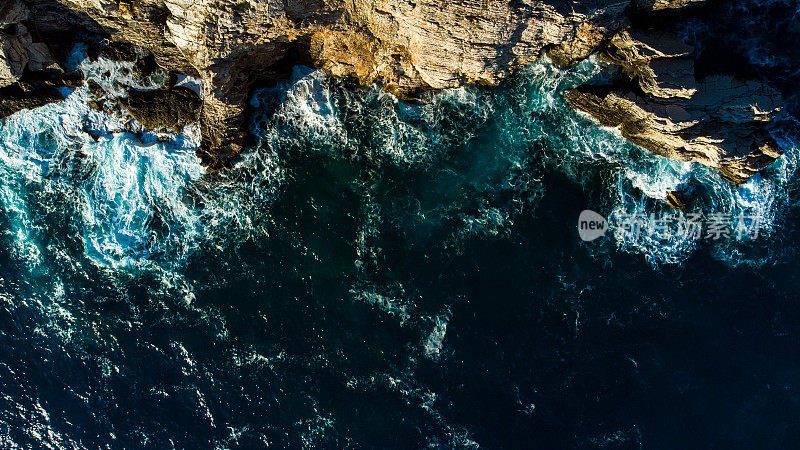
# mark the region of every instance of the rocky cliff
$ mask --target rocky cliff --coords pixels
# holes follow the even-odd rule
[[[285,0],[11,0],[0,12],[3,28],[0,61],[0,86],[24,82],[24,73],[56,68],[55,58],[25,32],[30,27],[42,41],[63,47],[69,39],[106,38],[112,41],[128,42],[150,51],[160,66],[174,72],[197,75],[203,79],[202,127],[204,140],[199,154],[210,168],[224,167],[242,148],[246,106],[255,84],[276,79],[288,65],[300,62],[318,67],[333,75],[354,77],[363,83],[381,83],[386,90],[407,99],[422,91],[471,84],[495,85],[546,53],[558,64],[570,65],[597,51],[628,74],[625,94],[610,88],[580,88],[569,95],[569,102],[610,126],[620,126],[625,137],[662,155],[721,167],[735,180],[740,182],[779,153],[762,128],[781,101],[767,87],[731,79],[706,81],[694,87],[690,68],[681,66],[692,52],[661,50],[640,42],[626,30],[633,17],[662,21],[673,13],[702,5],[704,0],[631,0],[626,1],[510,0]],[[719,143],[720,132],[730,123],[740,124],[739,138]],[[673,67],[687,80],[669,79]],[[719,104],[728,105],[725,111],[718,111]]]
[[[620,32],[600,47],[599,54],[602,59],[619,67],[620,73],[614,83],[603,86],[580,86],[567,94],[567,100],[575,107],[591,115],[605,126],[618,127],[624,137],[636,144],[662,156],[683,161],[697,162],[720,170],[724,178],[740,185],[754,174],[770,165],[782,152],[766,127],[780,110],[783,100],[779,92],[764,82],[757,80],[740,79],[728,74],[718,74],[702,77],[697,76],[691,48],[669,33],[633,29]]]

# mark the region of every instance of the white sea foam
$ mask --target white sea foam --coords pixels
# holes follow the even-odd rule
[[[186,75],[182,74],[179,74],[175,86],[185,87],[194,91],[201,99],[204,98],[203,86],[203,82],[201,79]]]
[[[443,345],[447,330],[448,323],[450,318],[449,310],[448,312],[439,316],[433,317],[434,326],[424,343],[423,350],[425,356],[431,359],[438,359],[442,350]]]
[[[130,61],[113,61],[101,56],[93,61],[86,57],[85,46],[79,45],[72,51],[70,63],[83,73],[86,81],[93,81],[100,85],[110,98],[125,97],[129,88],[140,90],[151,90],[161,88],[168,79],[168,73],[162,69],[158,68],[141,80],[134,67],[137,63]]]
[[[786,152],[763,176],[757,175],[744,185],[737,187],[721,179],[717,171],[698,164],[675,161],[658,156],[636,147],[624,139],[617,130],[600,127],[586,115],[572,113],[561,100],[553,97],[563,95],[563,86],[553,86],[554,79],[571,86],[598,75],[598,67],[580,67],[575,71],[562,71],[550,67],[542,68],[538,64],[529,69],[534,81],[529,90],[542,99],[527,104],[526,111],[547,111],[564,118],[555,125],[559,137],[552,136],[554,130],[545,128],[534,122],[525,123],[523,127],[536,133],[551,134],[551,143],[561,143],[560,150],[551,155],[557,168],[590,190],[597,189],[596,181],[585,177],[598,171],[606,173],[605,198],[610,201],[605,207],[613,222],[621,215],[662,213],[670,210],[665,203],[666,193],[686,184],[695,185],[702,196],[693,209],[707,214],[725,213],[735,217],[744,216],[757,218],[761,241],[767,239],[776,226],[780,213],[778,209],[785,199],[787,188],[796,167],[797,144],[788,137],[776,136]],[[645,234],[634,240],[622,232],[612,234],[619,248],[625,251],[643,254],[650,262],[656,264],[681,262],[691,255],[698,244],[695,240],[675,234],[663,239],[655,239]],[[753,242],[729,241],[715,243],[714,255],[730,263],[736,263],[727,255],[740,254],[743,247],[752,246]],[[743,232],[744,222],[735,222],[731,232],[733,236]],[[596,61],[586,61],[581,65],[595,65]],[[550,89],[553,93],[542,92],[542,88]],[[540,74],[546,74],[545,81],[540,80]]]
[[[545,60],[527,67],[516,81],[497,94],[469,86],[428,94],[421,103],[401,102],[377,88],[363,88],[358,92],[332,91],[334,82],[319,71],[296,67],[292,81],[256,95],[252,105],[275,115],[270,119],[265,115],[255,120],[269,126],[256,126],[256,133],[276,148],[281,145],[299,145],[288,141],[295,138],[303,149],[335,152],[356,151],[372,160],[382,159],[406,167],[416,164],[436,164],[452,150],[480,139],[475,130],[492,118],[498,123],[497,135],[488,144],[515,168],[507,176],[503,189],[512,186],[519,193],[512,203],[503,205],[483,204],[474,214],[460,214],[463,227],[450,237],[455,251],[465,236],[496,236],[511,226],[523,205],[537,202],[543,189],[536,172],[541,165],[561,171],[588,190],[604,189],[602,210],[614,221],[622,215],[662,213],[670,210],[666,202],[667,193],[687,184],[697,187],[701,197],[695,208],[707,214],[719,212],[758,218],[762,239],[767,239],[780,214],[776,211],[794,170],[795,144],[789,140],[781,141],[789,153],[773,165],[767,177],[757,176],[742,186],[736,187],[721,179],[717,171],[700,165],[662,158],[635,146],[622,137],[618,130],[601,127],[587,116],[572,110],[562,98],[566,90],[581,83],[604,81],[612,70],[592,57],[571,70],[561,70]],[[620,250],[642,254],[654,264],[683,262],[697,247],[698,242],[688,237],[672,236],[656,239],[644,234],[633,240],[620,232],[612,235]],[[365,143],[348,134],[346,120],[350,114],[368,127],[369,140]],[[724,242],[717,244],[719,258],[733,246],[747,246],[753,243]],[[530,156],[528,147],[546,139],[543,155]],[[604,174],[604,186],[597,186],[597,173]],[[732,234],[736,235],[741,224],[735,222]],[[488,191],[502,186],[483,186]]]
[[[193,154],[199,139],[199,127],[191,126],[165,144],[146,132],[138,138],[122,132],[126,120],[87,108],[87,88],[74,89],[64,102],[10,116],[0,128],[3,145],[0,157],[5,167],[35,183],[66,183],[77,189],[87,225],[87,251],[98,261],[116,265],[171,252],[185,254],[196,235],[211,230],[248,236],[262,232],[254,225],[275,193],[283,175],[279,153],[293,147],[302,151],[357,152],[373,161],[382,160],[405,167],[417,164],[436,165],[454,148],[474,144],[481,125],[496,118],[497,134],[489,144],[511,167],[500,183],[475,186],[481,191],[504,189],[514,193],[512,201],[498,205],[484,200],[470,213],[458,213],[463,227],[450,237],[455,248],[468,236],[496,236],[509,229],[524,206],[537,202],[543,189],[538,174],[542,167],[558,170],[590,190],[597,189],[595,174],[604,173],[604,211],[613,220],[621,214],[656,212],[666,207],[665,194],[688,182],[700,186],[703,212],[720,211],[759,216],[765,237],[775,227],[777,205],[793,173],[795,145],[789,140],[789,154],[773,166],[768,177],[757,176],[738,189],[721,180],[715,171],[694,164],[678,162],[656,156],[631,145],[615,130],[603,129],[584,116],[573,112],[561,97],[568,88],[602,75],[602,64],[590,59],[571,70],[562,70],[545,61],[527,67],[518,80],[498,93],[467,87],[430,94],[422,103],[401,102],[374,86],[354,92],[339,88],[323,72],[297,67],[290,82],[257,92],[251,103],[256,108],[253,131],[259,143],[243,155],[236,169],[221,176],[212,192],[193,192],[205,206],[197,212],[180,200],[186,184],[199,179],[203,172]],[[678,262],[689,256],[698,243],[682,239],[632,240],[614,232],[613,237],[620,249],[643,254],[653,263]],[[77,64],[112,95],[123,95],[123,86],[147,89],[158,87],[161,80],[138,81],[131,78],[128,63],[114,63],[101,59],[91,64],[86,58]],[[369,139],[348,135],[346,120],[362,122]],[[95,141],[84,131],[86,127],[104,136]],[[6,188],[7,204],[20,204]],[[529,152],[532,145],[543,149],[541,155]],[[19,252],[34,255],[36,250],[30,247]]]
[[[320,71],[314,71],[305,67],[298,66],[294,68],[292,80],[287,83],[281,83],[276,88],[264,89],[256,93],[250,103],[257,111],[254,118],[256,124],[261,124],[260,128],[256,126],[256,134],[265,141],[273,141],[286,144],[282,141],[301,138],[314,148],[321,148],[343,142],[346,138],[342,125],[336,113],[336,109],[332,102],[328,85],[329,79]]]
[[[373,291],[360,291],[352,290],[351,293],[356,300],[366,303],[384,312],[397,318],[402,326],[411,316],[408,310],[412,309],[401,299],[385,296]]]
[[[469,86],[428,94],[421,103],[401,102],[377,88],[363,88],[357,92],[342,90],[333,92],[335,82],[320,72],[297,67],[292,80],[276,88],[265,90],[255,96],[252,104],[264,114],[256,117],[256,134],[271,147],[298,145],[304,151],[359,152],[370,159],[390,161],[405,167],[416,164],[436,164],[452,150],[481,138],[474,131],[492,118],[498,122],[497,137],[488,143],[515,168],[508,175],[503,190],[512,185],[520,194],[512,203],[503,205],[484,204],[474,213],[460,215],[463,226],[451,236],[450,244],[456,251],[465,236],[496,236],[514,224],[514,216],[526,204],[538,201],[542,187],[536,173],[540,164],[561,171],[590,190],[598,189],[596,173],[605,173],[605,211],[613,220],[624,214],[648,214],[667,211],[666,194],[688,183],[697,186],[702,196],[698,205],[705,213],[724,212],[736,215],[758,216],[763,237],[774,227],[776,201],[790,177],[785,171],[793,169],[779,161],[768,178],[757,176],[741,187],[734,187],[720,178],[717,172],[699,165],[662,158],[636,147],[621,136],[618,130],[601,127],[584,115],[573,111],[562,98],[567,89],[590,80],[601,81],[611,71],[596,59],[588,59],[572,70],[562,70],[544,60],[523,70],[519,80],[497,94]],[[699,243],[689,238],[673,237],[658,240],[644,234],[633,240],[620,233],[612,233],[620,250],[644,254],[653,264],[681,262],[691,254]],[[348,135],[347,116],[358,117],[370,139],[365,142]],[[527,148],[546,139],[545,154],[532,158]],[[486,191],[502,187],[486,185]]]
[[[88,88],[82,87],[73,90],[64,101],[28,111],[21,111],[4,120],[0,125],[0,156],[4,169],[4,204],[21,212],[27,208],[19,193],[26,191],[22,180],[62,191],[73,199],[82,212],[85,233],[84,238],[87,253],[98,262],[113,265],[126,264],[169,251],[180,255],[196,231],[197,216],[180,198],[186,183],[196,180],[205,172],[194,155],[199,133],[194,127],[188,127],[184,136],[174,136],[169,142],[159,142],[154,135],[144,134],[140,138],[128,133],[123,133],[125,118],[113,117],[87,107]],[[126,83],[132,82],[118,73],[123,64],[111,64],[101,59],[94,64],[84,60],[81,66],[90,77],[105,71],[112,71]],[[26,223],[22,212],[19,227],[21,240],[25,240]],[[102,135],[95,141],[83,128]],[[117,89],[118,83],[109,83],[107,87]]]

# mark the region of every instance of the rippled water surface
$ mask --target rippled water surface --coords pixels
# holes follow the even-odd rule
[[[463,88],[430,94],[420,103],[400,102],[376,87],[357,87],[298,66],[291,80],[253,96],[252,144],[232,170],[207,175],[194,156],[198,130],[191,126],[178,136],[125,133],[118,120],[88,108],[86,87],[67,92],[65,102],[17,114],[0,123],[0,437],[4,446],[192,448],[274,446],[625,448],[790,448],[800,440],[798,259],[797,152],[792,127],[777,127],[774,133],[788,152],[768,170],[738,189],[722,181],[714,171],[653,156],[571,110],[561,97],[568,88],[604,75],[603,67],[591,59],[565,72],[541,61],[499,88]],[[633,240],[617,232],[588,244],[577,239],[577,214],[588,207],[616,220],[621,214],[666,212],[665,193],[686,182],[699,187],[696,211],[757,215],[763,227],[756,241]],[[113,72],[107,90],[133,82]],[[82,63],[90,78],[109,69]]]

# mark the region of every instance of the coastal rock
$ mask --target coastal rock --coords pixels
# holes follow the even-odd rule
[[[719,167],[725,177],[739,184],[772,162],[781,152],[765,128],[782,103],[779,93],[761,82],[720,75],[696,80],[692,48],[668,33],[629,29],[629,14],[635,14],[638,22],[682,10],[704,4],[703,0],[633,0],[629,2],[496,0],[463,0],[445,3],[429,0],[292,0],[285,2],[241,0],[26,0],[27,7],[17,0],[0,8],[3,24],[0,87],[18,83],[24,71],[58,70],[48,46],[34,41],[26,23],[51,42],[62,34],[77,33],[111,41],[98,54],[113,60],[135,61],[142,73],[151,72],[156,64],[170,72],[199,76],[203,82],[202,100],[175,89],[156,92],[134,92],[119,104],[147,128],[176,129],[200,115],[202,142],[198,154],[207,167],[222,168],[242,150],[248,101],[256,84],[272,80],[290,65],[301,63],[316,66],[335,76],[352,77],[365,84],[376,83],[401,98],[415,98],[421,91],[473,84],[495,85],[546,53],[556,64],[571,65],[594,53],[620,68],[621,77],[614,85],[599,87],[583,86],[567,94],[568,102],[608,126],[618,127],[627,139],[662,156]]]
[[[0,7],[0,27],[4,28],[12,24],[16,24],[28,20],[30,13],[27,7],[19,0],[6,0]]]
[[[28,9],[18,0],[14,0],[4,5],[0,11],[0,88],[9,86],[18,81],[27,70],[33,72],[47,70],[58,72],[63,72],[58,65],[46,44],[39,42],[35,42],[27,27],[22,22],[30,17]]]
[[[617,2],[584,1],[474,0],[441,3],[430,0],[292,0],[285,2],[245,0],[27,0],[32,22],[43,35],[74,29],[116,42],[130,43],[151,53],[155,63],[169,71],[197,76],[203,80],[201,123],[202,143],[198,153],[205,165],[219,169],[242,150],[248,102],[254,86],[286,72],[285,67],[299,63],[315,66],[333,75],[354,78],[363,83],[377,83],[401,98],[415,98],[420,91],[472,84],[495,85],[546,53],[556,64],[571,65],[598,51],[601,58],[620,67],[624,83],[602,89],[583,87],[569,93],[568,101],[608,126],[617,126],[632,141],[659,154],[720,168],[727,178],[740,183],[769,163],[781,152],[764,128],[782,101],[776,91],[755,81],[740,81],[728,75],[696,81],[691,49],[674,36],[626,29],[633,13],[638,21],[664,21],[664,13],[674,13],[703,4],[703,0],[636,0]],[[117,58],[129,57],[122,47]],[[165,123],[163,111],[153,111]]]
[[[705,3],[705,0],[635,0],[633,6],[636,11],[643,12],[665,12],[678,10],[701,5]]]
[[[20,38],[15,34],[10,34],[5,32],[0,32],[0,87],[4,87],[9,86],[14,83],[21,77],[28,62],[28,58],[27,53]]]
[[[31,91],[25,91],[18,86],[14,85],[0,89],[0,119],[7,117],[21,110],[31,109],[43,106],[47,104],[64,100],[63,96],[57,88],[44,88]]]
[[[667,203],[674,209],[687,209],[697,198],[697,193],[693,187],[686,185],[681,185],[675,190],[667,192],[666,199]]]
[[[691,56],[693,49],[685,44],[676,36],[670,33],[649,31],[634,29],[616,33],[599,53],[601,59],[621,67],[627,78],[638,84],[639,89],[648,96],[662,99],[681,98],[690,98],[696,91],[694,76],[694,61]]]
[[[560,51],[563,60],[576,61],[589,55],[597,43],[626,23],[627,3],[498,0],[467,0],[443,3],[430,0],[359,0],[351,3],[334,0],[294,0],[286,2],[268,2],[252,0],[136,0],[28,0],[39,28],[48,30],[80,28],[97,31],[115,41],[129,42],[152,52],[159,65],[170,71],[199,75],[203,81],[202,147],[199,153],[205,164],[221,168],[227,158],[240,152],[247,104],[255,84],[268,80],[282,65],[300,62],[319,67],[336,76],[351,76],[363,83],[381,83],[385,89],[403,98],[412,98],[422,90],[455,87],[470,83],[495,85],[552,48],[568,42]],[[54,14],[60,7],[70,13]]]
[[[193,90],[181,87],[175,87],[168,90],[139,91],[130,90],[127,97],[123,97],[118,100],[120,107],[126,111],[148,131],[159,130],[168,130],[178,133],[187,125],[198,122],[202,107],[202,102]]]
[[[46,44],[38,41],[26,24],[32,18],[29,9],[19,0],[9,0],[0,5],[0,118],[6,117],[20,110],[35,108],[54,102],[63,100],[63,96],[57,88],[67,86],[77,86],[82,84],[82,79],[65,73]]]
[[[729,75],[715,75],[696,80],[691,49],[668,35],[637,30],[633,32],[624,31],[613,37],[600,52],[601,58],[619,66],[622,74],[614,84],[602,86],[581,86],[567,93],[566,99],[574,107],[589,114],[603,125],[619,128],[622,135],[632,142],[659,155],[678,160],[695,162],[719,169],[724,179],[740,184],[771,164],[783,152],[766,128],[780,109],[783,101],[779,92],[765,83],[757,80],[741,80]]]

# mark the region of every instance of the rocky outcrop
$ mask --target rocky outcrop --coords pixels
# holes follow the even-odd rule
[[[20,110],[36,108],[54,102],[62,101],[64,97],[58,88],[63,87],[76,87],[83,84],[83,78],[76,74],[65,74],[57,75],[28,73],[25,77],[6,87],[0,89],[0,120]]]
[[[42,35],[53,35],[60,30],[75,30],[148,49],[160,66],[170,71],[198,75],[203,81],[202,127],[203,139],[198,155],[212,168],[224,167],[242,148],[247,104],[254,85],[284,72],[284,66],[300,62],[321,68],[333,75],[353,77],[364,83],[380,83],[387,90],[403,98],[414,98],[420,91],[472,84],[497,84],[546,52],[556,64],[571,65],[599,50],[603,59],[619,66],[626,82],[604,87],[581,87],[568,94],[569,102],[609,126],[617,126],[628,139],[659,154],[721,168],[728,178],[739,183],[767,164],[780,152],[764,128],[782,99],[765,85],[724,76],[696,81],[690,49],[671,36],[621,31],[630,25],[629,16],[634,15],[638,23],[651,14],[662,17],[703,4],[705,0],[634,0],[617,2],[545,0],[460,0],[456,1],[410,0],[291,0],[280,2],[257,0],[28,0],[32,22]]]
[[[675,209],[685,209],[692,205],[697,198],[697,193],[694,188],[688,185],[681,185],[675,190],[667,192],[665,199],[670,206]]]
[[[0,89],[0,120],[20,110],[37,108],[45,105],[63,100],[64,98],[58,89],[54,88],[45,88],[36,90],[34,93],[27,92],[15,86]]]
[[[33,108],[64,99],[57,87],[81,85],[80,79],[65,72],[52,53],[48,45],[41,41],[32,33],[27,24],[31,18],[31,11],[19,0],[6,0],[0,7],[0,119],[20,110]]]
[[[314,46],[313,56],[320,66],[337,75],[353,75],[365,83],[382,82],[385,88],[402,96],[424,89],[439,89],[469,84],[497,84],[518,69],[541,56],[545,49],[565,42],[580,41],[587,27],[595,34],[619,26],[624,19],[625,3],[605,4],[590,2],[526,1],[519,2],[470,0],[454,2],[426,1],[361,1],[348,5],[347,13],[364,29],[347,33],[323,31],[313,37],[320,44]],[[352,42],[356,51],[349,51]]]
[[[202,103],[197,94],[190,89],[178,86],[167,90],[138,91],[130,90],[128,96],[118,99],[119,105],[148,131],[165,130],[180,133],[185,126],[195,123],[200,119]]]
[[[41,71],[64,72],[56,62],[47,45],[41,42],[35,42],[27,27],[22,23],[29,19],[31,12],[18,0],[11,0],[0,7],[0,88],[8,87],[17,82],[26,71],[36,72]]]
[[[101,58],[111,61],[121,62],[119,70],[131,84],[122,84],[115,80],[110,72],[95,75],[87,81],[89,95],[88,106],[111,116],[123,119],[121,131],[139,134],[144,131],[162,133],[181,133],[185,126],[200,122],[203,103],[198,92],[191,88],[192,84],[184,85],[186,80],[179,80],[175,74],[164,79],[164,73],[155,62],[152,55],[137,47],[127,44],[113,43],[102,47],[94,46],[88,49],[88,56],[93,62]]]
[[[204,80],[203,147],[201,154],[206,164],[217,168],[240,151],[246,106],[254,84],[270,77],[289,61],[311,64],[337,76],[352,76],[364,83],[379,83],[400,97],[411,97],[423,90],[460,86],[466,83],[496,84],[549,49],[567,62],[585,58],[605,37],[626,23],[627,2],[495,0],[460,0],[452,3],[427,0],[292,0],[285,2],[249,0],[27,0],[35,14],[34,20],[41,29],[76,28],[104,34],[112,40],[130,42],[152,51],[160,66],[183,73],[196,72]],[[67,9],[69,14],[51,12]]]
[[[672,12],[685,9],[691,7],[699,6],[705,3],[705,0],[635,0],[632,5],[633,10],[640,13],[645,12]]]
[[[739,185],[770,164],[781,154],[781,149],[766,129],[781,107],[782,97],[777,91],[762,81],[738,79],[730,75],[715,75],[696,80],[692,50],[675,37],[665,33],[639,30],[618,32],[600,51],[601,58],[619,66],[621,75],[615,84],[603,86],[582,86],[569,92],[566,98],[574,107],[589,114],[605,126],[618,127],[623,135],[632,142],[659,155],[678,160],[696,162],[719,169],[725,178]]]
[[[12,0],[0,7],[0,88],[10,86],[19,80],[26,71],[35,72],[40,72],[44,71],[61,74],[63,70],[56,61],[47,45],[42,42],[36,42],[24,22],[30,18],[30,11],[18,0]]]

